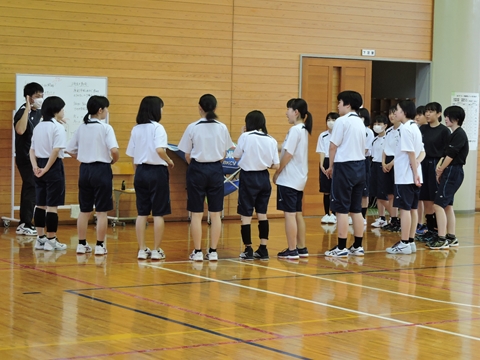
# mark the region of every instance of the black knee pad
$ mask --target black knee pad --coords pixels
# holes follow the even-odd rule
[[[241,232],[242,240],[245,245],[250,245],[252,244],[251,237],[251,225],[249,224],[245,224],[247,225],[241,225]]]
[[[34,213],[34,220],[35,226],[40,228],[44,228],[46,223],[46,211],[47,210],[36,207]]]
[[[262,220],[258,222],[259,238],[268,240],[269,234],[269,221],[267,220]]]
[[[58,224],[58,213],[48,212],[46,214],[46,231],[50,233],[53,232],[57,232]]]

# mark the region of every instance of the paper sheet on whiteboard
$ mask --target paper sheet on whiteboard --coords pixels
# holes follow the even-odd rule
[[[470,150],[477,150],[478,146],[478,134],[480,103],[480,97],[478,93],[452,92],[451,101],[452,105],[456,105],[461,107],[464,109],[466,116],[464,121],[462,127],[465,131],[468,137]]]

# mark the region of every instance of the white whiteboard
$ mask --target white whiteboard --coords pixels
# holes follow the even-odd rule
[[[466,116],[464,121],[462,127],[465,131],[467,133],[469,145],[469,150],[477,150],[478,146],[479,113],[480,100],[479,93],[452,92],[451,99],[452,105],[456,105],[461,107],[464,109]]]
[[[67,133],[67,142],[76,130],[83,123],[83,119],[87,112],[86,104],[88,100],[92,95],[107,96],[107,77],[92,77],[72,76],[50,75],[26,74],[16,74],[16,110],[25,103],[25,99],[23,95],[24,86],[28,83],[33,82],[39,83],[44,89],[44,98],[55,95],[61,97],[65,102],[65,116],[66,122],[65,126]]]

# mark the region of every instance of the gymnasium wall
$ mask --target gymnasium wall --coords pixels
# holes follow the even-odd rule
[[[10,191],[12,112],[15,107],[15,73],[28,73],[108,77],[108,96],[110,100],[110,118],[119,142],[122,162],[130,162],[125,150],[140,100],[147,95],[159,95],[165,103],[162,122],[172,143],[177,143],[187,125],[198,118],[198,98],[205,93],[213,93],[218,99],[218,116],[229,127],[234,142],[238,138],[246,113],[254,109],[262,110],[266,116],[268,131],[281,143],[289,127],[285,115],[285,102],[298,95],[300,54],[315,54],[358,57],[362,48],[375,49],[377,57],[394,59],[431,60],[433,0],[346,0],[341,3],[331,0],[293,0],[287,1],[241,0],[138,0],[134,2],[123,0],[3,0],[0,4],[0,169],[0,215],[8,215],[10,211]],[[186,219],[185,166],[178,166],[171,173],[172,219]],[[76,183],[79,165],[72,159],[66,159],[67,185],[67,203],[77,203]],[[226,199],[225,215],[236,215],[236,192]],[[134,211],[134,200],[127,197],[122,200],[122,213]],[[20,179],[17,173],[15,195],[19,204]],[[128,186],[133,186],[132,179],[116,177],[116,185],[125,179]],[[275,213],[275,193],[269,208]],[[315,188],[319,184],[307,183]]]

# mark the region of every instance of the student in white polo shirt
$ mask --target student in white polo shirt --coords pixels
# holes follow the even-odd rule
[[[392,126],[386,130],[384,146],[382,157],[382,170],[385,175],[382,180],[382,185],[388,197],[388,204],[385,204],[387,210],[390,215],[390,219],[389,223],[383,226],[382,230],[394,232],[399,232],[401,228],[400,221],[398,217],[398,209],[394,206],[395,174],[394,157],[397,144],[399,140],[399,130],[402,125],[401,121],[395,117],[396,106],[389,107],[389,119]]]
[[[269,223],[266,215],[271,192],[271,186],[269,168],[275,169],[279,168],[278,146],[277,141],[272,137],[268,135],[265,118],[262,112],[255,110],[247,114],[245,121],[245,132],[240,135],[233,155],[241,169],[240,176],[237,213],[241,215],[241,235],[246,250],[240,254],[240,258],[245,260],[262,259],[269,259],[267,244],[269,236]],[[254,254],[252,247],[251,234],[251,223],[254,208],[257,214],[260,246]]]
[[[416,114],[416,108],[414,102],[409,100],[403,100],[398,103],[395,117],[402,122],[402,125],[395,153],[395,193],[394,206],[400,209],[401,229],[401,240],[393,246],[386,249],[387,253],[398,254],[410,254],[416,252],[416,246],[414,240],[417,224],[417,208],[419,199],[420,189],[423,180],[421,166],[420,164],[425,156],[421,133],[414,119]]]
[[[136,205],[138,214],[136,222],[136,232],[139,248],[137,259],[144,260],[151,258],[151,260],[161,260],[165,258],[165,253],[160,247],[164,231],[164,216],[171,214],[168,165],[173,168],[174,164],[165,151],[168,145],[167,134],[160,122],[164,103],[158,96],[148,96],[142,99],[136,119],[137,124],[132,130],[126,153],[132,158],[135,169],[134,185],[136,194]],[[154,247],[152,251],[145,244],[145,231],[147,218],[151,211],[154,221]]]
[[[44,100],[42,107],[42,115],[43,119],[34,129],[31,143],[30,158],[35,177],[36,199],[36,207],[34,213],[34,220],[38,236],[34,246],[36,250],[65,250],[68,246],[57,241],[56,234],[58,227],[57,207],[65,204],[65,176],[63,163],[64,151],[66,144],[66,130],[59,121],[63,121],[65,103],[60,97],[52,96]]]
[[[358,114],[363,121],[365,126],[366,136],[365,161],[365,165],[366,177],[365,186],[362,193],[362,215],[365,226],[367,224],[366,217],[369,202],[370,190],[371,170],[372,146],[375,135],[370,127],[371,121],[370,113],[366,108],[362,108],[358,110]]]
[[[188,258],[193,261],[203,261],[203,255],[201,246],[202,234],[201,224],[204,208],[204,202],[206,196],[211,219],[211,231],[210,248],[205,257],[208,261],[218,261],[217,246],[221,231],[221,213],[223,209],[224,185],[222,162],[226,155],[226,151],[234,146],[227,128],[224,124],[218,121],[215,112],[217,101],[213,95],[205,94],[200,98],[198,108],[201,119],[189,125],[185,131],[178,145],[179,149],[185,153],[186,159],[189,164],[187,171],[187,210],[191,212],[191,230],[195,248]]]
[[[309,255],[305,243],[306,232],[302,209],[303,191],[306,185],[308,170],[308,137],[311,133],[313,124],[312,116],[308,110],[308,106],[305,100],[300,98],[294,98],[287,101],[287,110],[286,114],[289,124],[293,125],[288,132],[282,146],[280,157],[280,165],[274,175],[273,180],[277,187],[277,209],[283,211],[285,216],[285,228],[288,246],[286,249],[277,254],[280,259],[299,259],[299,257],[305,258]]]
[[[364,251],[362,244],[363,237],[362,196],[365,185],[365,164],[366,134],[364,122],[357,114],[363,102],[361,95],[354,91],[343,91],[337,97],[340,117],[336,121],[332,133],[330,148],[330,166],[327,170],[327,175],[332,178],[331,209],[337,213],[338,245],[324,253],[328,257],[364,256]],[[354,243],[350,248],[346,247],[348,231],[348,216],[350,212],[353,221],[354,235]]]
[[[95,255],[107,255],[107,250],[104,244],[108,223],[107,212],[113,209],[112,190],[112,172],[111,165],[119,159],[118,144],[112,126],[105,122],[108,115],[109,100],[105,97],[95,95],[90,97],[87,103],[87,113],[83,119],[84,123],[80,125],[67,145],[66,152],[81,163],[80,167],[78,185],[78,195],[80,207],[80,213],[77,220],[77,229],[79,242],[77,246],[77,254],[92,253],[92,248],[86,240],[88,224],[94,205],[96,213],[96,238]]]
[[[334,213],[330,214],[330,202],[331,180],[325,174],[329,166],[329,150],[331,134],[335,121],[339,116],[339,114],[335,112],[330,112],[326,117],[326,122],[328,130],[325,131],[320,134],[317,143],[316,152],[320,154],[319,172],[320,192],[323,193],[323,201],[325,214],[320,221],[323,223],[336,224],[336,217]]]

